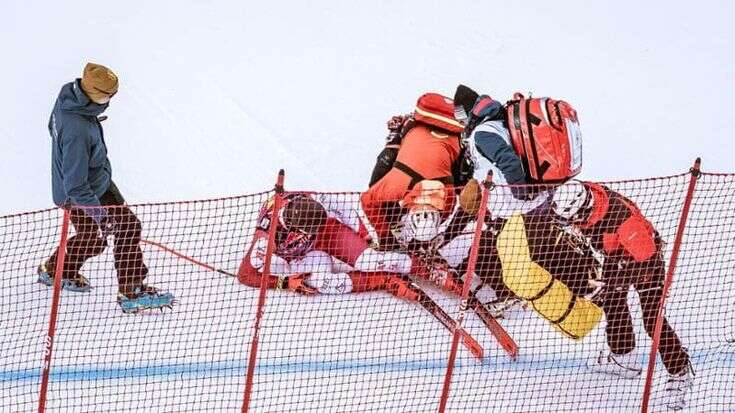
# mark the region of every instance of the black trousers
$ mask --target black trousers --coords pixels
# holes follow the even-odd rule
[[[603,269],[604,278],[610,278],[608,289],[600,300],[607,319],[606,332],[608,345],[613,353],[625,354],[635,349],[636,341],[630,311],[627,300],[628,289],[630,285],[627,281],[631,280],[640,300],[644,328],[649,337],[653,337],[660,302],[663,292],[663,287],[665,276],[665,265],[662,257],[658,254],[645,263],[633,264],[624,269],[608,268]],[[683,373],[687,368],[689,361],[689,357],[676,333],[664,315],[660,339],[659,353],[663,363],[669,373],[674,375]],[[615,279],[624,280],[622,284],[615,285]]]
[[[143,255],[140,247],[141,231],[141,223],[131,210],[123,204],[126,202],[113,182],[110,187],[99,200],[103,206],[108,206],[107,210],[108,216],[114,219],[116,224],[113,232],[114,240],[114,247],[113,254],[120,292],[128,292],[141,284],[149,271],[143,261]],[[81,209],[72,207],[70,211],[70,219],[76,234],[68,239],[62,275],[65,278],[71,278],[76,275],[87,260],[101,254],[107,246],[107,241],[101,237],[101,232],[98,224]],[[58,248],[47,261],[47,268],[55,268],[58,252]]]
[[[545,268],[557,279],[565,283],[575,294],[582,295],[586,294],[589,288],[588,275],[597,264],[593,257],[581,254],[575,250],[574,246],[569,244],[559,237],[560,232],[555,227],[553,222],[543,217],[532,215],[526,217],[526,227],[530,253],[532,260]],[[503,282],[502,266],[497,251],[495,231],[502,229],[503,222],[489,223],[495,226],[494,231],[490,230],[483,231],[479,244],[476,272],[483,282],[492,288],[499,298],[516,296]]]

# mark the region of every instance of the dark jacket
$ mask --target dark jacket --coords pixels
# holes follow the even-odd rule
[[[91,101],[81,89],[80,79],[63,86],[55,103],[48,126],[52,141],[52,182],[54,203],[59,206],[100,206],[100,197],[110,188],[111,176],[111,166],[107,156],[107,150],[104,140],[102,127],[97,117],[107,108],[108,104],[100,105]],[[103,208],[91,208],[84,211],[98,222],[106,215]]]
[[[505,123],[506,112],[504,107],[498,102],[486,95],[482,95],[478,99],[469,117],[465,133],[469,140],[471,152],[475,161],[476,171],[475,178],[484,179],[488,169],[493,169],[496,182],[516,185],[528,183],[520,157],[515,152],[510,141],[510,136]]]
[[[634,202],[623,195],[603,185],[585,182],[593,197],[593,207],[586,221],[576,225],[582,234],[589,239],[591,246],[605,255],[603,275],[608,285],[618,287],[622,286],[626,287],[632,284],[649,280],[662,282],[665,276],[665,267],[662,254],[663,242],[651,222],[644,217]]]

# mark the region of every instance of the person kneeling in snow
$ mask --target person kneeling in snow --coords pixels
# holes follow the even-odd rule
[[[601,280],[605,287],[597,299],[605,313],[607,321],[606,330],[609,353],[601,352],[592,365],[593,370],[629,378],[638,377],[643,370],[637,364],[632,352],[636,345],[631,316],[627,301],[629,286],[633,286],[639,295],[645,329],[649,336],[653,336],[665,279],[665,266],[662,249],[663,243],[658,233],[633,202],[621,194],[602,185],[572,180],[555,189],[551,206],[556,218],[581,235],[593,250],[601,253],[603,257]],[[680,409],[684,407],[686,394],[692,383],[692,371],[689,357],[679,338],[664,316],[662,326],[659,353],[669,375],[666,387],[669,408]]]
[[[388,143],[379,156],[370,181],[370,187],[361,195],[360,202],[366,216],[376,233],[375,241],[379,243],[382,249],[393,249],[398,247],[390,226],[401,225],[398,221],[402,214],[400,202],[420,181],[438,182],[448,186],[462,185],[459,173],[462,150],[459,136],[464,126],[453,117],[454,106],[452,100],[436,93],[426,93],[418,99],[415,110],[411,115],[394,117],[389,123],[390,134]],[[447,192],[446,205],[450,213],[454,204],[454,195]]]

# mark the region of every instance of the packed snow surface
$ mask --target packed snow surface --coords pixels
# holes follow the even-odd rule
[[[667,175],[686,171],[698,155],[707,171],[733,172],[735,144],[731,131],[735,31],[730,22],[735,6],[728,2],[626,1],[516,2],[424,1],[312,2],[168,1],[85,2],[3,1],[0,5],[0,76],[4,81],[0,121],[0,215],[51,207],[49,115],[60,86],[79,76],[87,60],[107,65],[119,75],[121,84],[103,123],[115,180],[129,203],[200,199],[259,192],[272,188],[278,168],[285,168],[287,189],[363,191],[385,134],[385,122],[391,115],[411,111],[418,96],[430,90],[451,96],[459,82],[503,101],[517,91],[566,99],[578,109],[584,136],[584,179],[611,180]],[[96,287],[90,295],[63,294],[48,408],[72,411],[219,411],[240,409],[258,292],[225,276],[200,269],[149,246],[144,247],[153,283],[174,292],[180,301],[171,313],[124,317],[116,306],[112,257],[109,251],[84,267]],[[272,291],[264,318],[252,411],[436,411],[452,338],[422,308],[376,292],[360,296],[307,298]],[[539,318],[528,313],[503,323],[523,348],[519,361],[511,362],[472,313],[465,323],[486,349],[486,360],[479,364],[461,346],[448,408],[458,411],[491,411],[499,405],[522,411],[637,411],[643,380],[624,382],[589,373],[584,364],[605,344],[602,325],[579,345],[563,338]],[[692,394],[709,396],[691,400],[690,410],[732,411],[735,370],[732,283],[733,268],[725,253],[734,249],[735,218],[716,206],[732,200],[731,180],[694,201],[703,210],[681,258],[686,275],[671,293],[675,303],[668,311],[700,372]],[[8,410],[35,411],[51,292],[32,282],[36,267],[58,243],[59,211],[7,219],[0,237],[1,327],[0,388]],[[234,272],[250,235],[262,196],[214,202],[138,208],[145,236],[223,269]],[[644,211],[663,211],[657,221],[667,240],[672,240],[686,182],[681,178],[673,189],[643,203]],[[645,361],[650,343],[637,319],[638,361]],[[663,367],[658,364],[653,410],[662,410]],[[456,317],[457,301],[430,289],[432,295]],[[706,226],[715,219],[727,239],[717,238]]]
[[[734,171],[730,98],[735,94],[732,49],[735,33],[730,21],[735,6],[730,2],[638,1],[594,2],[502,2],[489,4],[467,1],[342,2],[134,1],[105,5],[95,2],[7,1],[0,3],[0,44],[4,98],[0,104],[0,214],[51,206],[49,114],[61,85],[80,76],[86,60],[104,64],[116,71],[122,84],[108,111],[104,127],[115,179],[129,203],[203,198],[271,189],[278,168],[286,168],[286,187],[319,190],[364,190],[390,115],[412,111],[417,97],[430,90],[451,96],[459,82],[504,101],[518,91],[566,99],[578,109],[584,136],[584,179],[604,180],[664,175],[687,170],[696,156],[702,156],[705,171]]]

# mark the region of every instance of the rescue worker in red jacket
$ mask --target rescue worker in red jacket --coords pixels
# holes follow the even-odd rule
[[[578,232],[594,251],[601,253],[603,257],[601,280],[605,288],[597,299],[607,318],[606,333],[610,353],[601,352],[591,367],[597,371],[632,378],[638,377],[643,369],[636,363],[633,353],[636,344],[634,331],[627,299],[629,287],[633,286],[639,295],[644,327],[649,336],[653,336],[665,279],[665,269],[662,240],[653,226],[643,215],[635,203],[621,194],[602,185],[572,180],[562,185],[555,190],[551,205],[552,211],[558,220],[570,225],[571,229]],[[682,408],[685,403],[685,396],[692,382],[690,363],[688,353],[668,321],[664,316],[659,352],[669,376],[666,386],[669,407]]]
[[[379,158],[371,182],[371,186],[361,197],[361,205],[370,223],[375,230],[382,248],[391,249],[396,245],[391,234],[391,226],[397,223],[402,214],[399,202],[418,182],[425,180],[438,181],[448,186],[454,185],[453,169],[461,154],[460,134],[464,126],[454,118],[454,106],[452,100],[436,93],[427,93],[419,98],[416,108],[412,116],[395,118],[389,128],[403,129],[404,136],[394,137]],[[455,194],[451,191],[447,191],[447,210],[452,211],[454,204]],[[396,152],[395,145],[399,145]]]
[[[502,222],[517,212],[527,217],[532,213],[542,214],[548,201],[548,189],[563,182],[579,173],[582,165],[581,150],[581,132],[576,111],[566,102],[545,97],[527,98],[517,92],[511,100],[504,104],[487,95],[481,95],[465,85],[459,84],[454,94],[455,118],[465,124],[464,136],[468,161],[473,166],[475,179],[483,180],[491,170],[493,183],[498,184],[491,191],[488,202],[488,214],[497,230],[502,226]],[[501,281],[500,263],[495,250],[495,231],[484,231],[480,243],[477,272],[479,277],[495,291],[496,299],[485,304],[489,311],[496,317],[507,317],[522,302]],[[532,186],[528,184],[545,184]]]

